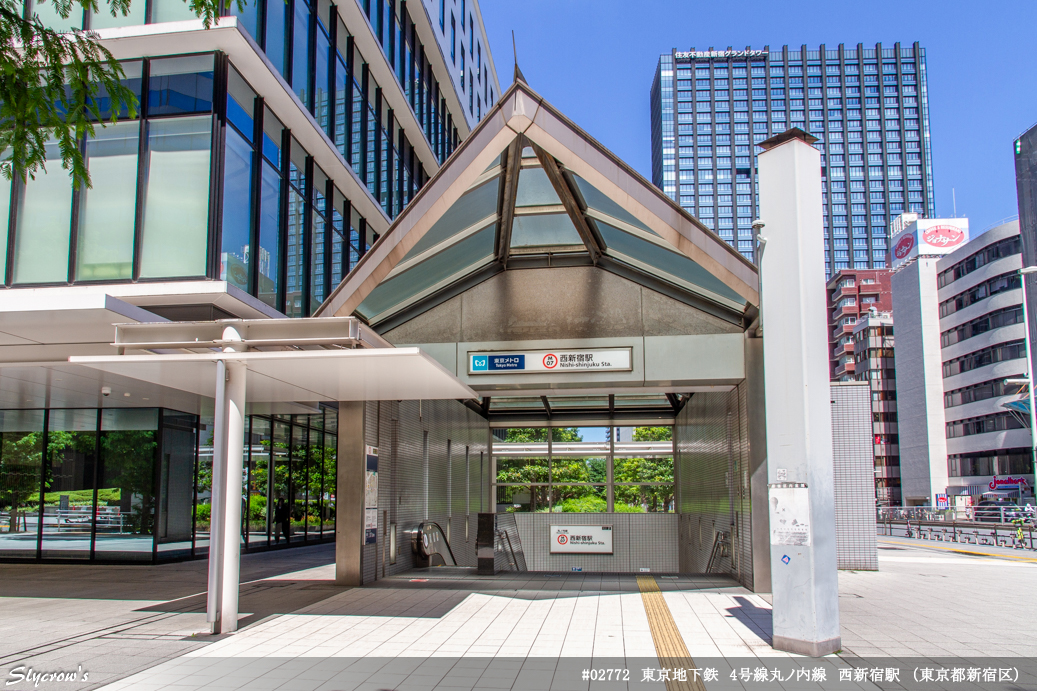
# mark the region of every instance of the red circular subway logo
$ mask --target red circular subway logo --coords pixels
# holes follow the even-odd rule
[[[557,356],[554,354],[546,354],[543,359],[543,363],[544,367],[548,369],[552,369],[556,367],[559,361]]]
[[[897,259],[903,259],[910,253],[914,246],[915,242],[914,235],[912,234],[906,235],[898,241],[893,250],[894,257]]]
[[[557,538],[557,542],[561,545],[565,545],[568,541],[568,537],[564,534],[560,534]]]
[[[929,245],[942,248],[956,246],[962,243],[965,239],[965,235],[964,231],[956,226],[941,224],[926,229],[923,233],[923,240]]]

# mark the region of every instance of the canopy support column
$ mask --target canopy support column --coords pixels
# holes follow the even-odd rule
[[[240,562],[240,538],[242,518],[242,482],[244,459],[243,447],[245,431],[246,366],[239,362],[219,360],[215,363],[217,374],[214,425],[214,448],[207,604],[207,618],[213,634],[229,633],[237,630]]]
[[[366,461],[365,446],[365,402],[361,401],[339,402],[336,513],[336,584],[348,586],[358,586],[363,584],[362,554],[365,541],[365,511],[364,500]]]

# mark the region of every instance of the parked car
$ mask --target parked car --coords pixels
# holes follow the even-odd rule
[[[1024,517],[1024,511],[1018,505],[1009,502],[992,500],[983,500],[974,509],[974,520],[980,522],[1009,523],[1014,519]]]

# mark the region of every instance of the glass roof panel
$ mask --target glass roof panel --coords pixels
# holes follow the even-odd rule
[[[746,301],[734,291],[704,268],[683,255],[642,239],[604,223],[598,222],[597,226],[610,254],[620,253],[659,271],[700,287],[712,293],[743,305]]]
[[[515,207],[555,205],[562,204],[543,168],[523,168],[520,173],[515,200]]]
[[[577,245],[583,248],[583,243],[569,216],[565,213],[557,214],[515,215],[513,222],[511,247],[518,248],[564,246],[570,246]]]
[[[468,228],[491,215],[495,215],[497,211],[497,200],[499,184],[497,179],[493,179],[480,186],[463,194],[411,249],[404,258],[404,261],[442,242],[455,234]]]
[[[421,262],[416,266],[390,279],[382,281],[367,297],[356,310],[359,314],[369,320],[394,309],[425,291],[448,279],[465,275],[489,262],[493,255],[496,224],[492,224],[453,246]]]
[[[484,172],[486,172],[497,166],[499,166],[501,162],[501,155],[498,155],[490,165]]]
[[[614,201],[585,180],[574,174],[573,176],[589,208],[599,211],[638,228],[657,235],[657,234]]]

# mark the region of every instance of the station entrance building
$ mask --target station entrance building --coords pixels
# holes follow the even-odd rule
[[[335,538],[337,582],[356,587],[419,565],[410,538],[432,524],[457,565],[476,566],[478,514],[504,516],[522,544],[526,568],[545,571],[724,573],[756,592],[774,593],[774,646],[815,656],[839,649],[832,485],[832,447],[824,313],[820,159],[812,138],[796,129],[768,140],[760,157],[761,207],[776,232],[761,271],[551,106],[519,78],[309,319],[272,319],[262,310],[238,319],[179,323],[97,291],[67,290],[49,301],[11,290],[7,335],[45,344],[48,360],[0,364],[2,444],[0,557],[160,560],[164,556],[209,555],[208,614],[215,633],[236,629],[240,550],[277,547],[284,532],[296,543]],[[78,340],[54,336],[47,327],[81,319]],[[573,549],[578,544],[607,529],[609,549]]]
[[[550,571],[729,573],[752,590],[769,590],[769,552],[766,539],[766,501],[752,501],[766,492],[762,391],[762,339],[756,337],[759,299],[756,268],[519,81],[336,290],[317,315],[357,316],[396,347],[419,347],[479,396],[469,401],[385,401],[339,407],[339,472],[349,485],[360,482],[368,465],[364,447],[379,449],[377,507],[338,503],[339,576],[348,583],[362,583],[412,567],[411,550],[399,531],[426,520],[441,525],[458,562],[475,566],[475,515],[487,511],[514,512],[528,568]],[[607,522],[612,528],[612,554],[557,553],[551,526]],[[345,436],[348,429],[364,430],[364,440]]]

